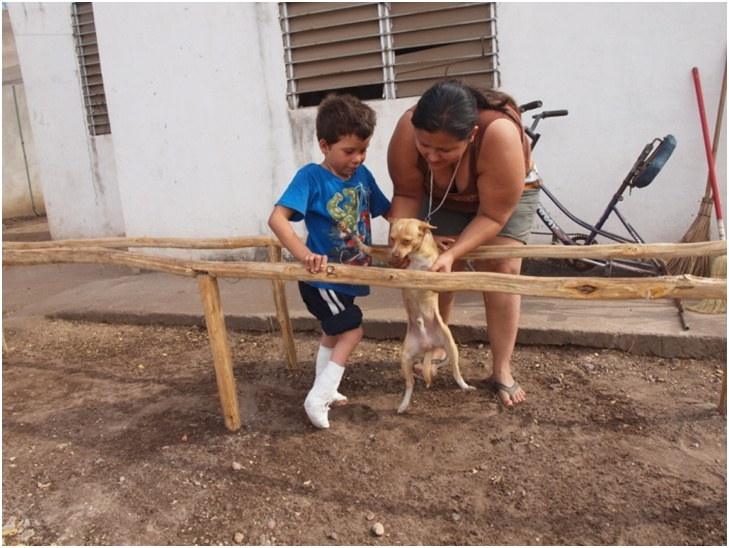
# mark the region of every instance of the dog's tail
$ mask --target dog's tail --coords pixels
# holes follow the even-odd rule
[[[423,379],[427,388],[430,388],[434,374],[435,366],[432,361],[432,357],[433,351],[428,351],[424,354],[422,368],[422,373]]]
[[[387,262],[390,258],[390,254],[388,250],[369,246],[362,241],[359,236],[350,230],[343,221],[340,221],[337,226],[340,231],[345,233],[350,236],[355,246],[358,250],[371,256],[383,262]]]

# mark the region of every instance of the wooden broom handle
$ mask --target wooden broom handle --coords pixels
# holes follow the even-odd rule
[[[713,191],[713,195],[720,240],[725,240],[726,236],[724,230],[723,215],[716,173],[713,153],[706,119],[706,115],[698,68],[695,67],[692,69],[696,92],[706,152],[709,170],[709,176]]]
[[[723,82],[717,112],[712,150],[714,161],[718,153],[719,140],[721,134],[726,100],[727,82],[727,65],[725,61]],[[712,185],[710,176],[707,176],[705,198],[711,199],[712,195]]]

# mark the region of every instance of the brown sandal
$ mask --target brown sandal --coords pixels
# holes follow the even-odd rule
[[[502,404],[506,407],[513,407],[516,403],[512,398],[515,393],[520,389],[519,383],[515,380],[513,385],[509,387],[492,379],[489,379],[489,383],[494,393]],[[509,397],[512,403],[512,405],[507,404],[498,396],[498,392],[502,392],[501,391],[505,392]]]

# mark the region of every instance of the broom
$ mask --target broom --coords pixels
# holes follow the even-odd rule
[[[715,168],[713,152],[710,145],[709,136],[698,69],[694,67],[692,71],[694,79],[702,126],[709,170],[709,177],[711,182],[718,230],[720,240],[726,240],[725,228],[717,178]],[[726,313],[726,300],[704,299],[694,307],[688,307],[693,311],[707,314]],[[726,278],[726,255],[718,257],[712,262],[710,271],[711,277],[720,278]],[[726,80],[726,63],[725,65],[725,82]],[[725,88],[722,97],[725,93]]]
[[[715,205],[712,197],[713,188],[710,174],[707,178],[705,193],[702,199],[699,210],[695,219],[679,243],[689,243],[710,241],[711,211]],[[710,256],[700,257],[682,257],[672,259],[666,262],[667,271],[674,275],[690,274],[701,277],[707,277],[710,273],[711,263]],[[724,77],[717,115],[712,149],[713,159],[717,156],[726,99],[727,74],[725,65]]]

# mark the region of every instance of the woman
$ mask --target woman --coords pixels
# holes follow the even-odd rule
[[[403,114],[392,136],[388,151],[388,166],[394,189],[391,217],[421,217],[437,227],[434,232],[443,252],[430,270],[444,272],[459,271],[465,268],[464,255],[483,245],[524,245],[531,229],[533,216],[539,201],[538,178],[525,184],[531,167],[530,144],[522,128],[520,112],[512,97],[494,90],[480,91],[456,80],[438,82],[425,92],[416,105]],[[515,345],[520,313],[520,295],[484,292],[483,296],[493,361],[491,384],[503,404],[509,406],[523,402],[527,395],[512,376],[510,362]],[[476,271],[519,274],[522,259],[475,260]],[[444,321],[448,324],[453,309],[455,293],[440,293],[439,305]]]

